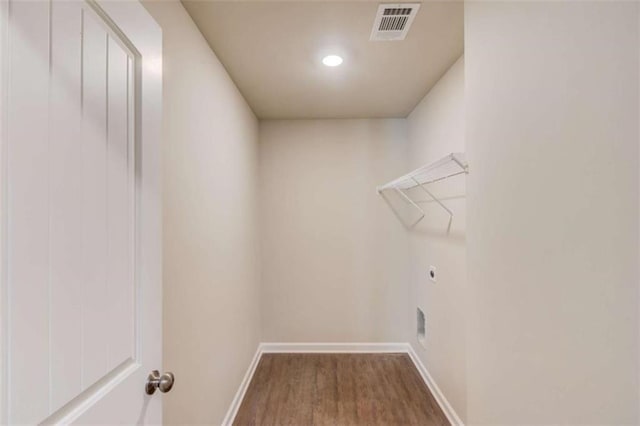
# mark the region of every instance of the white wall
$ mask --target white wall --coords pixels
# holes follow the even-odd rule
[[[377,342],[407,341],[406,301],[408,297],[407,274],[408,269],[406,232],[374,188],[406,171],[406,120],[296,120],[292,121],[262,121],[260,125],[260,207],[263,267],[262,283],[263,341],[304,342]]]
[[[638,165],[638,75],[638,4],[617,2],[467,2],[465,6],[466,143],[471,170],[467,183],[467,254],[469,271],[468,386],[468,424],[634,424],[638,423]]]
[[[258,121],[180,3],[176,1],[144,2],[144,5],[162,27],[164,39],[164,138],[163,142],[164,174],[164,369],[175,372],[176,384],[171,393],[163,396],[165,424],[220,424],[259,343],[259,244],[256,236]]]
[[[442,199],[443,203],[454,213],[449,229],[449,215],[435,202],[420,204],[427,215],[415,226],[408,230],[410,249],[410,297],[407,311],[411,314],[411,325],[410,343],[460,418],[464,423],[466,416],[466,301],[467,294],[465,176],[461,175],[429,186],[430,191]],[[460,58],[447,72],[416,107],[408,118],[409,151],[407,171],[412,170],[441,158],[451,153],[465,151],[464,80],[464,59]],[[421,308],[426,317],[426,348],[416,340],[416,307]],[[436,284],[429,280],[428,273],[430,265],[436,266]],[[414,189],[411,194],[417,199],[430,199],[419,189]]]

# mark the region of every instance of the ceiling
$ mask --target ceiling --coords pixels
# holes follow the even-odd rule
[[[462,2],[423,2],[405,41],[368,41],[378,6],[378,2],[294,1],[221,1],[181,0],[185,7],[258,117],[262,119],[299,118],[361,118],[406,117],[443,74],[463,53],[463,29],[464,15]],[[320,61],[327,54],[338,54],[345,59],[340,67],[328,68]]]

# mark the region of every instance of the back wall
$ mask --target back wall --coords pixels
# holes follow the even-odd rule
[[[376,191],[376,186],[406,172],[407,126],[404,119],[359,119],[355,120],[316,120],[260,121],[259,175],[261,202],[260,206],[262,253],[262,337],[265,342],[389,342],[407,341],[408,241],[401,224]]]

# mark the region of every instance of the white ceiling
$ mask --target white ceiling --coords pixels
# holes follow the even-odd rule
[[[463,2],[423,2],[405,41],[371,42],[369,37],[379,2],[289,1],[221,1],[181,0],[185,7],[258,117],[264,119],[287,118],[358,118],[405,117],[463,52]],[[334,52],[344,57],[344,64],[331,69],[321,64],[322,57]]]

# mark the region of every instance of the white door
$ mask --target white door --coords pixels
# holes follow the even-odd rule
[[[139,2],[131,1],[0,0],[0,89],[0,289],[1,423],[16,424],[53,423],[137,424],[161,422],[161,394],[145,395],[145,384],[150,370],[161,369],[161,236],[160,185],[161,54],[161,30]]]

